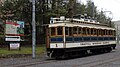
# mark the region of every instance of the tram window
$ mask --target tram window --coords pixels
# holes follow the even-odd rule
[[[87,29],[87,33],[89,36],[90,32],[90,29]]]
[[[104,34],[104,30],[102,30],[102,34],[104,37],[105,32]]]
[[[112,31],[110,29],[110,35],[112,35]]]
[[[112,35],[112,29],[110,32],[110,35]]]
[[[110,30],[108,30],[108,35],[110,35]]]
[[[103,37],[103,29],[101,29],[101,34]]]
[[[114,35],[113,33],[114,37],[116,35],[116,31],[114,29]]]
[[[51,29],[51,36],[55,35],[56,31],[54,30],[57,28],[53,27]]]
[[[86,35],[86,28],[83,28],[83,35]]]
[[[108,32],[109,33],[107,29],[106,31],[106,35],[108,36]]]
[[[111,29],[110,31],[110,36],[111,34]]]
[[[100,32],[98,28],[97,30],[97,34],[99,37],[99,32]]]
[[[114,31],[112,29],[111,34],[112,36]]]
[[[108,31],[108,35],[110,35],[109,29]]]
[[[91,29],[91,35],[93,35],[94,31],[95,30]]]
[[[101,29],[101,36],[103,36],[103,29]]]
[[[96,35],[96,28],[94,31],[94,35]]]
[[[99,36],[101,36],[101,29],[99,29]]]
[[[65,27],[65,34],[68,35],[69,35],[69,28],[67,27]]]
[[[103,30],[103,35],[105,35],[105,30]]]
[[[107,30],[104,30],[105,34],[103,35],[107,35]]]
[[[79,34],[83,33],[82,32],[82,29],[80,27],[78,33]]]
[[[107,30],[105,30],[105,35],[107,35]]]
[[[96,29],[96,35],[98,35],[98,29]]]
[[[63,27],[57,27],[57,35],[62,35],[63,29]]]
[[[110,36],[111,34],[111,29],[110,31]]]
[[[73,34],[77,34],[77,27],[74,27],[73,30]]]
[[[69,34],[71,37],[72,33],[72,29],[73,28],[69,27]]]
[[[113,35],[113,30],[111,30],[111,35]]]
[[[101,30],[99,28],[99,36],[101,36]]]

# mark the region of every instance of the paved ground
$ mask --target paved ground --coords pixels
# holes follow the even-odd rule
[[[100,54],[96,55],[89,56],[77,58],[68,59],[64,60],[60,60],[50,59],[44,55],[35,59],[30,58],[32,57],[24,58],[12,58],[4,59],[0,59],[0,67],[120,67],[120,45],[117,45],[117,49],[109,53]]]
[[[32,57],[18,58],[1,58],[0,61],[0,67],[15,67],[27,64],[30,64],[36,62],[44,61],[48,58],[45,54],[40,57],[37,57],[33,59]]]

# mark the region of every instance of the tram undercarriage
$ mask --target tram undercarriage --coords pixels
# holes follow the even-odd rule
[[[52,48],[47,48],[47,55],[52,58],[63,58],[61,59],[72,57],[76,57],[85,55],[92,54],[102,53],[111,52],[114,48],[115,50],[116,44],[112,44],[110,45],[104,45],[98,46],[94,46],[90,47],[92,46],[85,47],[81,47],[77,48],[79,47],[75,48],[63,48],[65,49],[61,48],[54,48],[56,49]]]

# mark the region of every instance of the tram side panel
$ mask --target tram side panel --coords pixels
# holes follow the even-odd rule
[[[112,45],[115,47],[116,45],[116,40],[115,39],[117,38],[113,37],[94,37],[94,40],[93,37],[75,37],[70,39],[66,38],[66,41],[66,48],[70,48],[81,47],[90,47],[99,46]],[[71,42],[69,41],[67,41],[67,40],[71,40]]]
[[[91,40],[87,40],[83,39],[85,37],[82,37],[82,41],[81,39],[79,40],[75,39],[75,36],[74,38],[70,37],[72,38],[70,39],[66,37],[66,41],[64,45],[63,41],[63,37],[59,37],[55,38],[57,37],[52,38],[51,36],[50,41],[50,46],[51,47],[47,48],[48,56],[52,57],[56,57],[64,55],[65,52],[71,52],[71,53],[75,51],[77,52],[78,50],[78,52],[82,50],[86,50],[97,49],[101,49],[106,48],[107,50],[108,47],[112,48],[110,47],[115,48],[116,47],[116,43],[115,39],[117,38],[113,37],[109,37],[107,39],[109,40],[104,40],[107,38],[102,37],[103,39],[98,41],[98,39],[101,39],[97,37],[96,42],[95,40],[91,41],[92,38],[88,38]]]

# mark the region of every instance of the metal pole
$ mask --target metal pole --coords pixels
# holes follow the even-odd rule
[[[35,53],[36,41],[36,31],[35,18],[35,0],[32,0],[32,58],[35,58]]]
[[[117,31],[116,29],[117,33],[116,31],[117,35],[117,45],[119,45],[119,35],[118,24],[117,25]]]
[[[94,2],[92,2],[92,16],[94,19]]]

